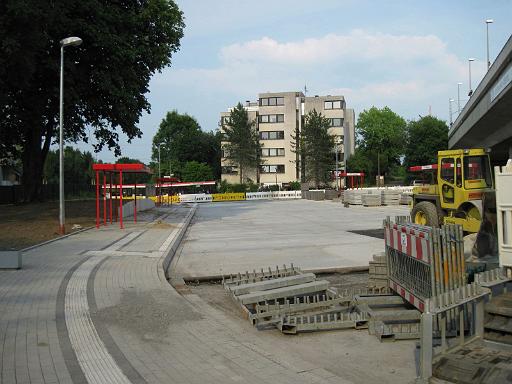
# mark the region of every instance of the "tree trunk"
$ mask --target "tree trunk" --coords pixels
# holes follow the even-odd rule
[[[43,146],[41,131],[37,129],[26,128],[26,141],[24,145],[22,156],[23,167],[22,182],[24,189],[23,202],[41,201],[43,200],[42,191],[42,183],[44,164],[50,145],[51,139],[52,127],[47,126],[44,133],[45,135],[45,140]]]
[[[239,176],[240,184],[242,184],[243,180],[243,172],[242,167],[243,166],[239,165]]]

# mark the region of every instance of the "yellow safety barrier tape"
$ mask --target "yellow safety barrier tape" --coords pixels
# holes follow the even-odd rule
[[[217,201],[238,201],[245,200],[245,193],[225,193],[221,194],[212,194],[212,201],[216,202]]]

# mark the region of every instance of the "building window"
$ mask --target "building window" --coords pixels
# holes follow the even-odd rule
[[[334,109],[342,109],[343,105],[343,101],[341,100],[332,100],[328,101],[325,101],[324,104],[324,108],[325,110]]]
[[[261,152],[261,156],[264,157],[271,157],[284,156],[285,154],[285,149],[283,148],[263,148]]]
[[[284,122],[284,114],[272,114],[268,115],[260,115],[259,118],[259,122],[262,123],[280,123]]]
[[[234,175],[238,174],[237,167],[235,166],[222,166],[221,170],[222,174],[230,174]]]
[[[268,98],[260,98],[259,106],[280,106],[284,105],[284,97],[272,97]]]
[[[284,173],[285,171],[285,165],[261,165],[260,168],[260,172],[263,173]]]
[[[260,140],[280,140],[284,139],[284,131],[263,131],[259,133],[260,135]]]
[[[331,125],[329,126],[334,127],[342,127],[343,125],[344,119],[342,118],[330,118]]]

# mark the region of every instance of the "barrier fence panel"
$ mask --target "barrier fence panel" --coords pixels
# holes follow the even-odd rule
[[[413,224],[400,218],[393,222],[388,217],[384,222],[385,238],[389,277],[389,286],[402,297],[423,312],[425,308],[425,301],[430,298],[466,284],[467,278],[465,271],[462,227],[458,225],[445,225],[441,228],[435,228]]]
[[[512,182],[512,163],[504,167],[495,167],[496,189],[496,203],[497,213],[499,261],[501,266],[509,268],[509,275],[512,267]]]

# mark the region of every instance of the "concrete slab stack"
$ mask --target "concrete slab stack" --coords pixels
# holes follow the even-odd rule
[[[408,192],[402,192],[400,193],[399,204],[402,205],[407,205],[412,202],[412,194]]]
[[[381,196],[377,194],[365,194],[361,196],[362,205],[367,207],[376,206],[381,206]]]
[[[313,273],[303,273],[299,268],[282,266],[283,268],[276,267],[274,270],[270,268],[256,272],[233,275],[223,279],[224,287],[241,307],[244,313],[253,325],[260,327],[272,325],[280,329],[283,333],[294,334],[300,332],[365,327],[367,314],[363,311],[356,313],[352,313],[350,304],[354,296],[353,292],[346,291],[340,295],[336,290],[329,288],[328,280],[317,280]]]
[[[335,190],[325,190],[325,200],[333,200],[333,199],[338,197],[338,192]]]
[[[367,194],[370,192],[366,190],[346,190],[344,194],[344,202],[348,204],[355,205],[361,205],[363,204],[362,200],[362,196]]]
[[[369,261],[369,269],[368,288],[372,289],[381,290],[387,290],[389,286],[388,272],[386,252],[383,252],[380,254],[373,255],[373,261]]]
[[[382,204],[385,205],[397,205],[399,204],[400,196],[400,191],[395,189],[385,189],[381,191],[382,200]]]

